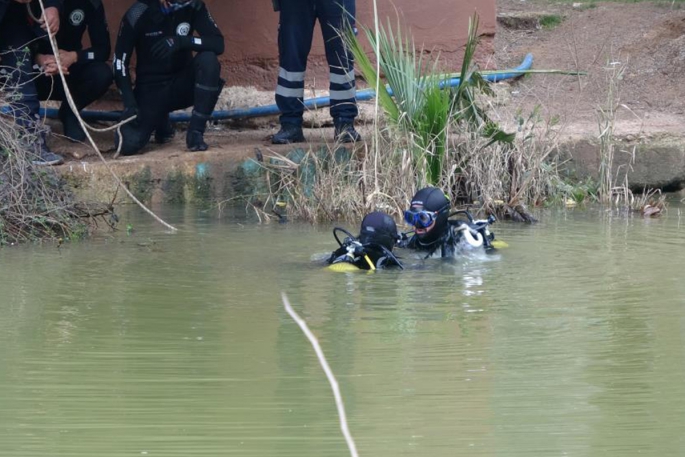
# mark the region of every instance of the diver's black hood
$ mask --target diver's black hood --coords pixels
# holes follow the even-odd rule
[[[442,190],[434,187],[426,187],[417,192],[412,199],[411,207],[420,206],[427,211],[440,211],[449,208],[450,202],[449,200]]]
[[[398,238],[398,233],[395,221],[388,215],[382,212],[372,212],[365,216],[361,224],[359,240],[362,244],[375,244],[383,246],[391,252]]]
[[[449,228],[448,220],[450,209],[450,201],[443,191],[434,187],[427,187],[418,191],[411,200],[411,209],[421,209],[433,212],[438,212],[434,226],[426,233],[421,235],[416,234],[421,244],[431,244],[442,238],[446,233]]]

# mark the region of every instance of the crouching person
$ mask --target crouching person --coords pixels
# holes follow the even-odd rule
[[[121,138],[117,137],[117,148],[121,140],[121,154],[126,155],[137,154],[147,145],[153,132],[157,143],[169,142],[174,133],[169,120],[169,114],[175,110],[193,107],[192,115],[186,137],[187,148],[191,151],[203,151],[208,149],[204,136],[206,125],[214,109],[224,83],[220,76],[221,67],[218,58],[224,51],[224,38],[204,3],[200,0],[139,0],[128,11],[122,21],[115,49],[114,66],[115,81],[122,95],[124,107],[121,120],[137,116],[136,120],[121,128]],[[137,58],[135,90],[132,83],[129,67],[134,50]]]
[[[111,50],[111,43],[103,4],[101,0],[65,0],[61,16],[61,27],[57,36],[61,64],[64,71],[68,87],[79,111],[103,96],[112,83],[112,70],[106,62],[109,58]],[[40,100],[57,100],[62,102],[58,115],[63,125],[64,135],[72,141],[85,142],[86,135],[67,101],[54,54],[49,42],[41,40],[36,60],[44,75],[35,80]],[[91,46],[83,49],[83,38],[87,30]]]
[[[0,57],[3,61],[0,65],[0,86],[10,102],[10,113],[26,135],[24,141],[33,145],[34,149],[31,161],[36,165],[56,165],[63,162],[63,158],[49,149],[47,142],[48,129],[44,126],[39,115],[40,103],[37,92],[35,81],[37,74],[33,71],[34,59],[33,45],[38,41],[47,40],[48,27],[54,35],[60,28],[60,8],[62,8],[62,0],[44,0],[45,15],[42,15],[40,3],[36,0],[0,0]],[[41,18],[37,23],[33,18]]]

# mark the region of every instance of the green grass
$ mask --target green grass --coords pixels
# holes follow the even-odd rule
[[[545,15],[540,18],[540,24],[542,28],[546,29],[550,29],[554,28],[562,23],[564,19],[561,15],[552,14],[550,15]]]

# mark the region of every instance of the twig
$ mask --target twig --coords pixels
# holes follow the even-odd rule
[[[356,446],[348,428],[344,405],[337,381],[330,367],[327,362],[323,352],[316,338],[308,327],[305,321],[293,310],[285,293],[282,293],[282,298],[285,309],[292,318],[299,326],[309,340],[313,347],[320,363],[327,377],[333,391],[340,420],[341,429],[346,441],[352,457],[358,457]]]

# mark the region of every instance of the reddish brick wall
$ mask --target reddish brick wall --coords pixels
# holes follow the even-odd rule
[[[223,58],[223,71],[229,85],[252,85],[264,88],[274,88],[278,68],[276,36],[278,24],[278,14],[272,11],[271,0],[205,0],[226,38],[226,53]],[[496,22],[496,0],[378,0],[378,8],[382,21],[386,24],[388,17],[394,25],[398,12],[403,24],[410,27],[418,47],[439,53],[447,63],[457,63],[467,34],[468,19],[476,10],[480,16],[480,34],[494,37]],[[317,33],[310,58],[308,83],[323,87],[327,86],[328,77],[321,35]],[[115,39],[121,17],[133,1],[104,0],[111,28],[113,40]],[[360,25],[373,26],[373,2],[369,0],[357,0],[358,21]],[[481,52],[491,52],[491,45],[486,39]]]

